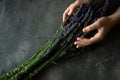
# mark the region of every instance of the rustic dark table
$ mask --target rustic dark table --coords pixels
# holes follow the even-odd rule
[[[50,39],[55,32],[60,26],[62,21],[62,15],[64,11],[74,0],[0,0],[0,73],[2,72],[6,72],[16,67],[21,64],[35,53],[46,43],[48,39]],[[76,56],[66,59],[60,63],[59,64],[50,66],[36,76],[34,80],[120,80],[120,34],[120,26],[118,26],[113,29],[112,30],[103,41],[94,48],[90,50],[83,51],[83,52]]]

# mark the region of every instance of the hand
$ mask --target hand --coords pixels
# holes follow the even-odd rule
[[[78,0],[73,3],[64,11],[63,16],[63,22],[65,22],[67,18],[67,17],[72,15],[76,12],[80,5],[80,2]]]
[[[94,36],[88,39],[86,38],[82,38],[78,37],[77,39],[78,40],[73,43],[76,45],[76,48],[84,47],[95,43],[101,41],[106,35],[112,27],[112,23],[109,17],[102,17],[97,20],[97,21],[90,25],[84,28],[83,27],[83,32],[86,33],[90,32],[91,31],[97,29],[98,31]]]
[[[77,0],[73,3],[64,11],[63,16],[63,22],[65,22],[67,18],[68,17],[74,14],[78,9],[81,4],[86,3],[89,1],[87,0]]]

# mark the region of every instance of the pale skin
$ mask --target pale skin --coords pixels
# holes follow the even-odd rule
[[[96,21],[90,25],[89,25],[82,29],[84,30],[81,30],[85,33],[87,33],[93,30],[97,29],[98,31],[94,36],[88,39],[89,38],[84,38],[78,37],[74,43],[74,46],[75,44],[76,48],[79,48],[91,45],[100,41],[103,40],[103,39],[111,29],[112,27],[116,27],[114,26],[120,23],[120,7],[119,7],[116,12],[115,11],[112,15],[108,16],[105,16],[104,18],[104,16],[100,18]],[[85,3],[88,1],[86,0],[77,0],[69,6],[65,11],[63,14],[63,22],[65,22],[68,16],[70,16],[74,14],[77,10],[81,3]]]

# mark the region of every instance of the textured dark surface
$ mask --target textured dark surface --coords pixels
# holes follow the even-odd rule
[[[5,72],[6,72],[16,67],[22,63],[31,56],[38,51],[47,40],[50,39],[55,32],[61,24],[60,25],[62,18],[62,14],[69,4],[73,2],[73,0],[21,0],[0,0],[0,72],[4,71]],[[120,28],[119,26],[115,27],[104,40],[103,42],[96,46],[96,48],[92,48],[89,50],[85,51],[77,56],[66,59],[59,64],[51,66],[36,76],[34,80],[118,80],[120,79],[119,74],[120,76],[120,38],[119,34]]]

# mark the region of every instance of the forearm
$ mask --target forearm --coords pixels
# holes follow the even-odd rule
[[[108,16],[111,21],[112,25],[114,26],[120,23],[120,7],[119,7],[116,12],[109,16]]]

